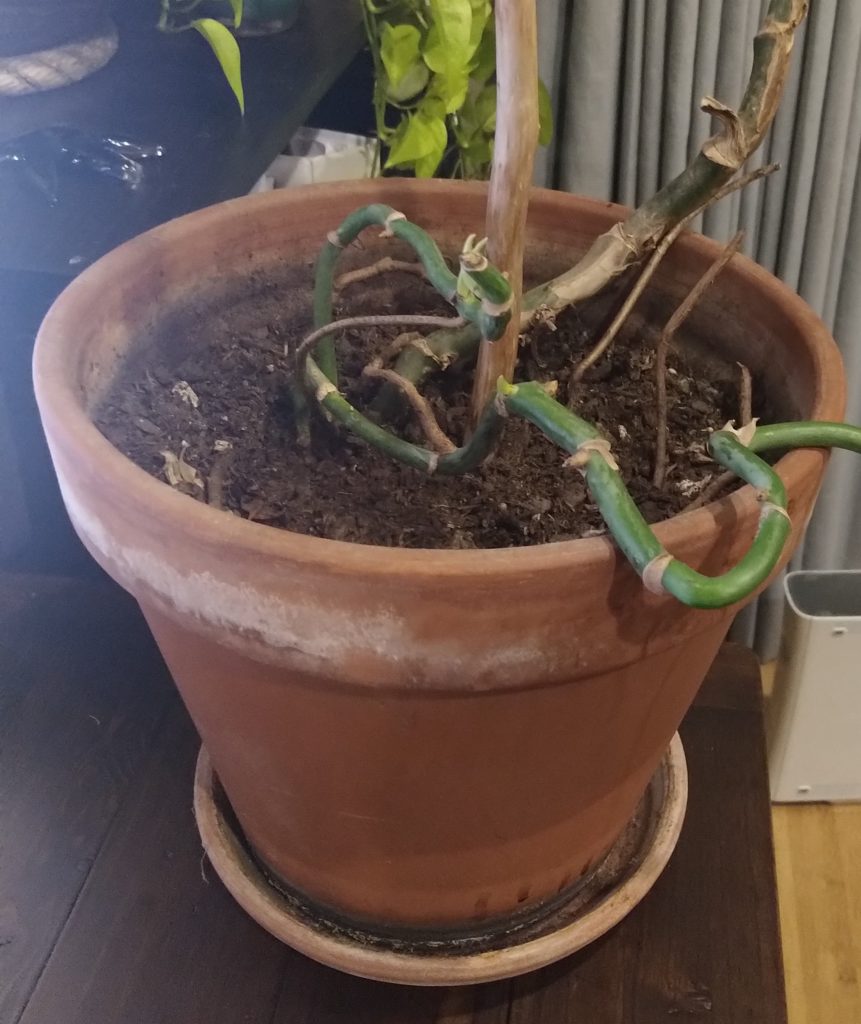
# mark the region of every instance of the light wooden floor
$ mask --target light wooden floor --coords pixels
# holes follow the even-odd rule
[[[772,806],[782,937],[790,1024],[861,1024],[861,804],[796,804]],[[766,693],[770,692],[774,666],[768,665],[763,671]]]

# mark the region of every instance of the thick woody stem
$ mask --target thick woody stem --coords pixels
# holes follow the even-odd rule
[[[497,120],[486,224],[489,258],[508,278],[512,289],[513,303],[511,319],[502,337],[496,341],[483,340],[480,345],[472,395],[472,423],[476,423],[494,394],[498,377],[512,379],[517,358],[522,294],[522,272],[525,229],[534,157],[538,136],[538,87],[536,5],[534,0],[497,0],[495,7],[496,30]]]
[[[668,251],[694,218],[714,203],[778,170],[781,165],[774,163],[756,169],[726,184],[666,234],[652,254],[629,295],[600,340],[575,370],[575,382],[594,364],[613,342]],[[404,352],[398,359],[396,369],[399,374],[414,382],[419,382],[426,373],[436,366],[467,359],[474,352],[479,340],[478,331],[472,323],[462,328],[437,330],[425,338],[430,354],[418,351]],[[523,311],[521,315],[521,330],[525,330],[536,313],[542,309],[541,302],[546,293],[546,286],[542,285],[528,291],[523,298]]]
[[[656,375],[658,420],[656,434],[656,455],[653,482],[654,486],[659,488],[663,486],[667,463],[667,415],[666,362],[670,345],[676,333],[690,314],[705,292],[737,252],[744,238],[744,231],[739,231],[726,246],[720,256],[701,277],[675,311],[663,329],[657,346],[655,371]]]
[[[657,270],[664,257],[693,219],[714,202],[716,202],[779,169],[779,164],[771,164],[759,168],[727,184],[705,203],[690,214],[665,235],[646,264],[631,291],[603,335],[590,352],[576,367],[573,377],[574,382],[579,382],[585,373],[607,350],[613,342],[629,317],[634,307]],[[529,306],[530,296],[526,296],[526,305]]]
[[[547,284],[542,303],[554,310],[560,310],[594,295],[656,245],[666,232],[703,203],[734,176],[760,144],[776,113],[787,77],[795,33],[807,12],[808,0],[771,0],[762,29],[755,40],[753,66],[744,97],[737,113],[709,96],[703,100],[703,108],[722,121],[722,130],[706,141],[700,152],[685,170],[627,218],[599,238],[577,265]]]
[[[529,292],[524,304],[529,315],[521,317],[521,332],[535,313],[544,308],[556,313],[595,295],[632,265],[639,262],[680,222],[709,203],[733,177],[759,145],[776,112],[787,77],[795,34],[807,12],[808,0],[771,0],[762,29],[755,40],[753,67],[738,115],[709,98],[704,107],[723,119],[726,130],[709,139],[688,167],[653,197],[595,241],[583,258],[571,269]],[[472,351],[478,339],[474,326],[469,325],[442,340],[428,339],[434,351],[447,345],[464,353]],[[417,382],[430,365],[415,353],[406,353],[396,368],[401,375]]]

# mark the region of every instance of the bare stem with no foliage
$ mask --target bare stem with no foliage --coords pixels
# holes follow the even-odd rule
[[[409,273],[419,277],[426,277],[423,265],[419,262],[400,260],[385,256],[372,264],[343,273],[333,282],[336,292],[352,284],[365,281],[389,272]]]
[[[674,336],[700,300],[705,292],[737,252],[744,238],[744,231],[739,231],[727,245],[719,257],[700,278],[673,314],[663,330],[657,346],[655,367],[657,387],[657,403],[658,419],[656,441],[656,454],[653,481],[655,487],[662,487],[665,479],[667,463],[667,414],[666,361],[670,344]]]
[[[495,342],[484,340],[480,343],[471,404],[471,418],[474,426],[495,393],[498,377],[512,380],[517,359],[522,297],[522,271],[525,229],[534,158],[539,128],[538,108],[537,25],[535,0],[497,0],[495,7],[497,59],[497,121],[486,223],[489,256],[494,265],[509,277],[513,296],[512,316],[505,334]]]
[[[657,245],[666,233],[730,181],[759,146],[777,111],[788,73],[795,32],[807,13],[808,0],[771,0],[763,25],[755,41],[753,66],[744,97],[737,112],[711,97],[702,100],[702,107],[721,122],[721,130],[706,141],[701,150],[685,170],[629,216],[595,241],[587,253],[575,266],[546,285],[541,304],[557,311],[593,296]]]
[[[779,168],[779,164],[771,164],[759,168],[724,186],[701,206],[692,212],[667,233],[653,253],[619,311],[603,335],[586,357],[577,365],[573,375],[573,382],[579,382],[585,373],[607,350],[618,335],[663,259],[671,247],[693,220],[712,204],[758,180],[774,172]]]

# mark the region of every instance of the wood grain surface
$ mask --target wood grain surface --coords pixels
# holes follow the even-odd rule
[[[726,646],[682,729],[690,770],[691,796],[683,835],[667,870],[645,901],[603,940],[565,962],[513,981],[453,990],[421,990],[376,984],[337,974],[281,946],[238,910],[202,859],[191,811],[191,783],[197,740],[133,604],[110,584],[7,576],[0,583],[0,803],[3,824],[0,875],[0,1024],[364,1024],[648,1024],[701,1019],[709,1024],[786,1024],[757,662],[746,650]]]

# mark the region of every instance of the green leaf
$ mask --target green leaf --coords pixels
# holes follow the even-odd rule
[[[425,61],[433,71],[443,74],[455,73],[465,69],[474,49],[470,42],[472,19],[472,7],[471,0],[429,0],[433,22],[429,30],[423,52]]]
[[[391,86],[397,87],[408,73],[421,64],[421,56],[420,49],[421,35],[418,28],[409,24],[392,25],[384,22],[381,37],[380,54]]]
[[[417,178],[432,178],[437,170],[444,154],[444,146],[441,151],[431,153],[415,162],[415,174]]]
[[[470,72],[474,81],[484,84],[492,78],[495,72],[496,62],[495,20],[491,14],[486,23],[481,39],[470,63]]]
[[[386,166],[413,166],[418,177],[431,177],[438,166],[445,152],[448,134],[444,119],[436,114],[434,110],[425,110],[424,105],[409,117],[403,129],[394,140],[389,155]]]
[[[430,69],[436,73],[446,74],[451,63],[449,54],[441,35],[435,25],[432,25],[428,32],[422,52],[424,61]]]
[[[539,78],[538,87],[539,129],[539,145],[546,146],[552,141],[554,129],[552,101],[545,84]]]
[[[471,55],[475,52],[480,43],[489,19],[492,13],[492,5],[490,0],[470,0],[472,11],[472,18],[470,30],[470,45]]]
[[[388,100],[395,104],[403,104],[417,96],[427,85],[430,77],[430,71],[423,61],[418,63],[408,70],[396,86],[388,82],[385,94]]]
[[[495,131],[497,107],[497,92],[495,84],[485,86],[475,99],[475,115],[478,126],[485,132],[491,134]]]
[[[234,23],[234,28],[239,28],[242,22],[243,12],[244,0],[229,0],[233,11]]]
[[[466,100],[469,83],[469,76],[465,69],[457,69],[441,74],[435,74],[429,90],[429,95],[438,99],[442,102],[445,113],[452,113],[459,110]]]
[[[474,179],[488,178],[493,155],[493,140],[491,136],[481,138],[462,150],[461,156],[464,172],[464,177]]]
[[[244,94],[241,71],[241,59],[238,45],[233,35],[227,27],[214,19],[204,18],[191,21],[192,27],[198,31],[208,43],[216,57],[227,81],[235,96],[241,112],[244,114]]]
[[[464,154],[472,163],[489,164],[492,158],[492,149],[493,141],[491,137],[487,136],[481,138],[465,149]]]
[[[470,56],[469,46],[473,13],[471,0],[429,0],[434,23],[453,56],[464,61]]]

